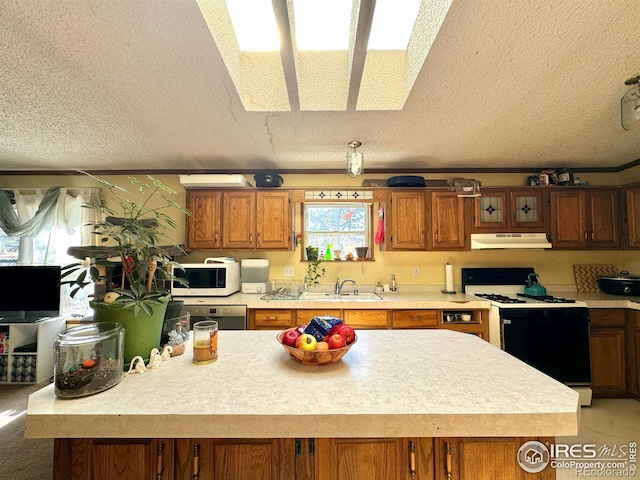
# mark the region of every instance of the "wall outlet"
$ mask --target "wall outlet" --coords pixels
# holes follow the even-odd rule
[[[284,267],[284,277],[293,277],[294,275],[294,268],[292,267]]]
[[[420,277],[420,268],[418,267],[413,267],[413,277]]]

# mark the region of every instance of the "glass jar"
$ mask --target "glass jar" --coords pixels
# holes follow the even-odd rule
[[[104,322],[84,324],[70,328],[58,333],[54,341],[54,375],[55,393],[58,397],[65,398],[81,397],[101,392],[118,384],[123,379],[123,352],[124,330],[120,324]]]

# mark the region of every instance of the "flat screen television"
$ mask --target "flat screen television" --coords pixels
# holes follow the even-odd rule
[[[50,265],[17,265],[13,266],[0,266],[0,322],[33,322],[45,317],[54,317],[60,315],[61,307],[61,267]]]

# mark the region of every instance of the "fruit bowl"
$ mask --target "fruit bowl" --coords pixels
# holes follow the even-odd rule
[[[304,350],[289,346],[281,342],[284,331],[277,334],[277,340],[289,355],[292,358],[296,361],[305,365],[317,366],[318,365],[326,365],[335,363],[345,356],[349,350],[357,341],[357,334],[352,343],[342,348],[327,350]]]

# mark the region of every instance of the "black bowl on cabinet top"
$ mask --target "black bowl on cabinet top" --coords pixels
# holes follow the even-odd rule
[[[426,183],[424,177],[418,176],[408,176],[398,176],[390,177],[387,181],[387,187],[425,187]]]
[[[280,175],[276,174],[261,173],[259,174],[255,174],[254,178],[256,182],[256,187],[280,187],[283,183],[283,179]]]

